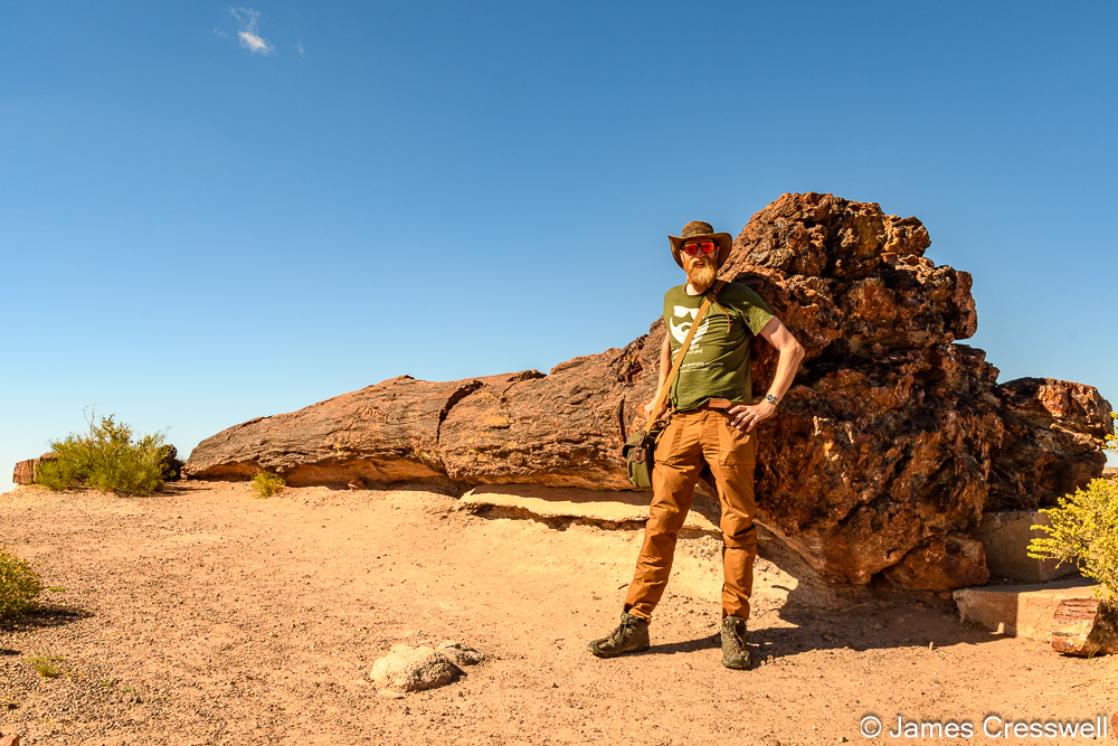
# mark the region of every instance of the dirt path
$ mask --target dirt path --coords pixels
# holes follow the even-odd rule
[[[949,610],[871,605],[842,614],[788,601],[795,581],[769,562],[759,560],[751,638],[762,664],[744,673],[721,668],[717,637],[719,581],[717,541],[699,538],[682,541],[672,582],[652,627],[653,649],[647,654],[603,661],[585,652],[585,643],[614,627],[639,544],[640,532],[575,525],[560,531],[533,521],[478,517],[459,510],[455,499],[426,492],[343,492],[317,488],[290,490],[267,500],[252,499],[245,484],[190,483],[157,497],[133,499],[95,493],[57,495],[23,487],[0,496],[0,544],[31,562],[55,591],[45,594],[50,608],[16,629],[0,630],[0,732],[17,731],[27,744],[272,743],[327,744],[469,743],[798,744],[858,742],[860,716],[873,711],[892,724],[899,713],[910,719],[980,719],[992,711],[1009,718],[1090,717],[1118,710],[1118,657],[1078,660],[1057,656],[1040,643],[994,636],[959,626]],[[379,697],[366,676],[374,661],[396,642],[436,643],[446,638],[469,644],[493,656],[454,685],[397,699]],[[27,664],[29,656],[58,656],[62,676],[43,679]]]

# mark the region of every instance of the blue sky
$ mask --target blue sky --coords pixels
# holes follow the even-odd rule
[[[241,8],[203,2],[8,3],[0,7],[0,316],[5,324],[0,382],[0,490],[16,460],[46,451],[49,439],[85,429],[83,409],[116,414],[140,431],[164,430],[184,455],[203,437],[254,416],[286,411],[402,373],[435,380],[538,367],[629,342],[657,316],[664,288],[679,281],[664,237],[696,217],[736,234],[754,212],[787,190],[829,192],[922,219],[934,239],[928,257],[973,273],[980,331],[969,343],[985,349],[1005,380],[1029,374],[1089,382],[1118,404],[1118,356],[1112,338],[1118,258],[1115,235],[1118,5],[1109,2],[861,3],[321,3],[261,2]]]

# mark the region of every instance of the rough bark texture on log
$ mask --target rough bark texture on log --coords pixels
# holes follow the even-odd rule
[[[626,489],[630,487],[624,472],[618,468],[619,437],[618,408],[625,394],[621,369],[625,365],[623,352],[615,350],[599,355],[576,358],[556,366],[547,376],[524,376],[505,385],[480,387],[451,410],[443,425],[440,452],[449,478],[461,484],[534,483],[602,490]]]
[[[37,459],[28,459],[16,463],[13,472],[12,480],[14,484],[23,485],[34,483],[35,467]]]
[[[1073,598],[1062,601],[1054,614],[1051,644],[1053,649],[1064,654],[1083,656],[1118,653],[1118,608],[1102,604],[1099,600],[1091,598]]]
[[[923,257],[931,239],[919,220],[885,215],[878,205],[812,193],[784,195],[750,218],[720,276],[747,283],[767,299],[808,351],[802,369],[775,417],[758,428],[757,518],[820,572],[836,581],[863,584],[876,577],[903,587],[942,590],[985,581],[985,557],[967,536],[985,509],[1037,507],[1098,475],[1104,464],[1092,441],[1109,425],[1109,406],[1093,387],[1047,379],[1023,379],[1000,385],[983,351],[959,343],[978,327],[970,275]],[[632,428],[655,386],[663,323],[656,319],[648,333],[624,347],[560,363],[547,376],[535,371],[444,383],[397,378],[299,410],[238,425],[201,442],[183,472],[194,478],[249,477],[259,468],[280,472],[290,484],[423,481],[459,488],[493,483],[526,483],[607,490],[629,488],[620,456],[620,415]],[[759,393],[771,378],[777,357],[770,347],[754,340],[753,381]]]
[[[1107,458],[1097,445],[1110,431],[1110,405],[1093,386],[1047,378],[1020,378],[1001,384],[995,391],[1002,403],[1001,413],[1008,432],[1004,445],[995,450],[987,510],[1030,509],[1054,504],[1057,497],[1070,493],[1101,474]]]
[[[517,380],[541,375],[533,371],[445,383],[419,381],[407,376],[401,376],[303,408],[295,412],[254,419],[218,433],[195,447],[183,471],[183,476],[211,478],[252,478],[259,470],[282,474],[288,485],[341,484],[357,479],[376,485],[427,479],[440,484],[449,481],[438,447],[440,430],[449,411],[464,397],[484,386],[504,387]]]
[[[13,472],[12,482],[18,485],[26,485],[35,483],[38,466],[44,461],[53,459],[57,456],[52,452],[47,452],[36,458],[24,460],[16,463]]]

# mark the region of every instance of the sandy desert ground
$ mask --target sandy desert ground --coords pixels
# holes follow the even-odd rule
[[[0,495],[0,544],[33,563],[49,587],[44,608],[15,627],[0,629],[0,733],[19,732],[25,744],[405,744],[454,743],[815,744],[859,742],[861,716],[875,712],[889,726],[896,718],[979,721],[990,712],[1014,720],[1056,717],[1087,719],[1118,710],[1118,656],[1082,660],[1057,656],[1042,643],[997,636],[958,624],[950,605],[872,601],[831,609],[808,587],[765,558],[758,561],[751,635],[757,666],[746,672],[721,667],[717,634],[720,575],[717,540],[706,535],[682,539],[672,583],[652,625],[653,649],[642,655],[598,661],[584,645],[615,626],[641,537],[639,530],[577,525],[552,527],[537,521],[470,514],[452,497],[424,491],[336,491],[324,488],[290,489],[269,499],[255,499],[245,483],[178,483],[155,497],[127,498],[92,492],[57,494],[25,487]],[[396,699],[379,696],[367,673],[393,643],[436,643],[449,638],[475,647],[491,656],[454,684]],[[54,656],[61,675],[44,679],[28,663],[35,656]],[[981,735],[973,739],[920,739],[918,743],[988,743]]]

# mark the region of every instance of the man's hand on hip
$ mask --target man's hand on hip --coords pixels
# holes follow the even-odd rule
[[[774,416],[778,407],[766,401],[760,403],[755,405],[737,405],[728,410],[731,420],[731,424],[750,433],[756,425]]]

